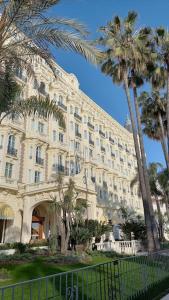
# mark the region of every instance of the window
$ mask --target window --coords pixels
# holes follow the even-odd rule
[[[79,125],[75,123],[75,134],[79,133]]]
[[[54,92],[53,101],[56,105],[57,101],[57,96]]]
[[[57,134],[56,130],[53,130],[53,141],[54,143],[57,139]]]
[[[92,158],[93,158],[93,150],[91,149],[89,149],[89,157]]]
[[[31,121],[31,129],[34,130],[35,128],[35,120],[33,118]]]
[[[30,146],[29,153],[29,158],[32,159],[33,155],[33,146]]]
[[[37,79],[34,79],[34,83],[33,87],[34,89],[38,89],[38,83]]]
[[[58,155],[58,165],[61,166],[62,166],[62,155]]]
[[[80,172],[80,164],[79,160],[76,160],[75,165],[76,174],[79,174]]]
[[[36,162],[38,162],[38,159],[41,158],[41,148],[42,147],[38,146],[36,148]]]
[[[84,130],[84,138],[87,139],[87,132],[88,131]]]
[[[76,141],[75,144],[75,148],[76,150],[80,151],[80,143]]]
[[[84,121],[85,125],[87,122],[87,118],[88,117],[84,116]]]
[[[63,133],[59,133],[59,140],[62,144],[64,140],[64,136]]]
[[[71,104],[70,109],[70,114],[73,114],[73,106]]]
[[[7,162],[5,168],[5,177],[7,178],[11,178],[12,177],[12,173],[13,165],[12,164]]]
[[[0,148],[4,147],[3,146],[4,135],[0,135]]]
[[[63,104],[63,96],[61,95],[59,95],[59,103],[62,104]]]
[[[15,147],[15,136],[14,135],[10,135],[8,141],[8,149],[14,149]]]
[[[96,141],[96,145],[99,146],[99,138],[97,138]]]
[[[35,182],[36,183],[40,182],[41,173],[39,171],[35,171],[34,183]]]
[[[38,122],[38,132],[41,134],[45,133],[44,132],[44,124],[42,122]]]
[[[74,125],[72,120],[70,123],[70,128],[72,132],[74,129]]]
[[[28,171],[28,177],[29,183],[32,183],[32,170],[30,168]]]
[[[79,114],[79,108],[77,107],[75,107],[75,113],[78,114]]]

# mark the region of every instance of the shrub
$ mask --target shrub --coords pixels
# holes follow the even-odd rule
[[[10,279],[11,276],[10,271],[6,270],[8,269],[2,268],[0,270],[0,280],[3,280]]]
[[[20,242],[19,243],[15,243],[15,248],[20,254],[25,253],[26,249],[27,249],[27,245]]]

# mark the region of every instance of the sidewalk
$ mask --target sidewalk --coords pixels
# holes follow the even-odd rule
[[[164,297],[160,299],[162,300],[169,300],[169,294]]]

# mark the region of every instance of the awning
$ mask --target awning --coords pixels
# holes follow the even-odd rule
[[[14,218],[14,213],[12,209],[9,205],[2,203],[0,203],[0,220],[13,220]]]

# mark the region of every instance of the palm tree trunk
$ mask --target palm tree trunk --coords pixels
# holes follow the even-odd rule
[[[156,248],[152,231],[151,220],[150,214],[149,205],[146,192],[145,183],[144,178],[142,165],[141,160],[140,151],[138,141],[136,126],[134,118],[134,116],[132,108],[130,94],[128,86],[128,76],[126,72],[124,75],[124,87],[126,95],[129,110],[132,126],[133,136],[136,154],[138,169],[139,178],[141,191],[143,203],[144,213],[146,228],[147,233],[148,249],[150,251],[154,251]]]
[[[162,215],[160,206],[158,197],[157,196],[155,197],[157,210],[158,218],[159,228],[159,232],[160,240],[163,241],[164,239],[164,231],[163,226]]]
[[[148,203],[149,205],[149,209],[151,220],[152,233],[154,238],[155,248],[154,250],[158,250],[160,249],[160,245],[158,237],[157,227],[156,225],[155,218],[152,201],[151,197],[151,193],[150,189],[148,173],[147,168],[147,164],[146,159],[144,146],[142,129],[141,124],[141,120],[139,108],[137,98],[137,89],[134,85],[133,90],[134,102],[136,114],[136,116],[138,127],[139,142],[140,146],[141,156],[142,161],[143,173],[145,184],[147,196]]]
[[[160,127],[161,133],[161,143],[163,151],[166,164],[166,166],[169,173],[169,157],[167,151],[166,138],[165,136],[164,127],[161,114],[159,111],[158,115],[158,119]]]

